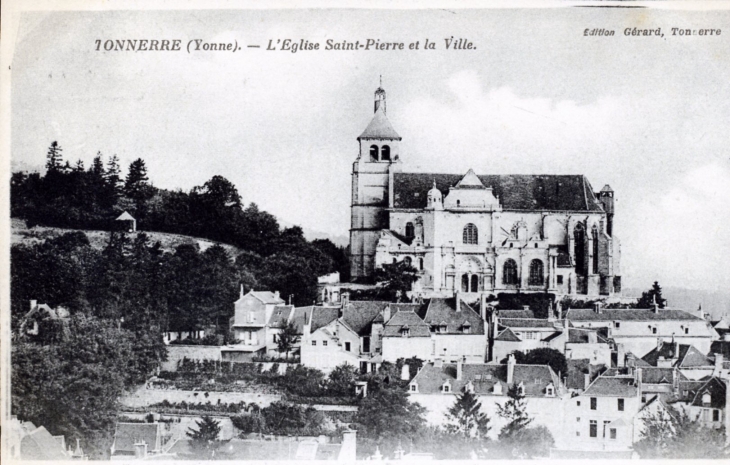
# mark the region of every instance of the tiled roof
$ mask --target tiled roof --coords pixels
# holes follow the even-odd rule
[[[501,318],[508,318],[513,319],[511,318],[528,319],[535,319],[536,317],[533,310],[527,310],[522,309],[518,310],[498,310],[498,316]]]
[[[710,353],[718,353],[722,355],[725,360],[730,360],[730,341],[724,341],[712,341],[710,349]]]
[[[42,426],[31,431],[21,439],[20,450],[22,460],[67,460],[70,458],[67,453],[63,449],[57,440]]]
[[[298,454],[306,451],[299,449],[302,444],[303,448],[312,447],[309,451],[313,453],[311,458],[315,460],[337,460],[342,444],[316,444],[311,440],[286,441],[246,440],[235,438],[226,442],[219,453],[218,458],[225,460],[295,460]],[[177,441],[174,446],[170,449],[169,454],[176,454],[179,458],[190,457],[193,452],[190,446],[190,439],[184,438]]]
[[[499,324],[506,327],[519,328],[555,328],[555,323],[546,319],[539,319],[517,318],[499,318]]]
[[[498,383],[502,385],[502,396],[506,396],[508,391],[507,378],[507,364],[462,364],[462,380],[456,380],[457,368],[455,364],[445,364],[441,367],[436,367],[433,363],[425,364],[413,381],[418,385],[418,392],[424,394],[439,394],[445,382],[449,381],[452,393],[461,393],[466,385],[471,381],[476,395],[494,395],[494,385]],[[557,391],[559,385],[557,377],[550,367],[545,365],[528,365],[518,364],[514,366],[513,383],[517,385],[523,382],[526,397],[542,397],[546,396],[545,389],[551,382]]]
[[[159,423],[118,423],[114,437],[114,447],[117,452],[135,452],[135,443],[143,442],[147,444],[147,449],[149,452],[161,449],[161,429]]]
[[[402,337],[401,329],[408,328],[409,332],[408,337],[430,337],[431,334],[429,326],[413,311],[399,311],[393,315],[389,321],[384,325],[383,336],[386,337]]]
[[[499,333],[498,336],[493,340],[498,341],[507,341],[518,342],[522,340],[517,336],[515,334],[510,328],[508,328]]]
[[[568,343],[589,343],[589,333],[596,333],[596,341],[599,343],[608,343],[607,339],[601,336],[597,331],[588,329],[576,328],[569,328],[568,333],[569,334],[568,339]]]
[[[568,371],[566,379],[566,387],[569,389],[576,389],[583,390],[587,388],[590,383],[606,366],[602,364],[596,365],[591,365],[589,359],[567,359]],[[588,382],[586,385],[586,374],[589,375]]]
[[[701,367],[713,366],[713,362],[708,359],[708,357],[703,354],[692,345],[664,342],[659,349],[655,348],[646,354],[642,359],[652,366],[657,366],[660,357],[663,357],[665,360],[676,359],[672,366],[680,368]]]
[[[440,326],[445,322],[447,327],[446,334],[462,334],[465,321],[468,321],[471,326],[470,330],[470,334],[485,334],[485,327],[484,322],[479,314],[468,305],[461,300],[460,311],[456,311],[455,302],[455,298],[432,298],[430,301],[423,319],[426,324],[433,326]]]
[[[285,302],[284,300],[277,296],[273,293],[269,291],[252,291],[249,293],[265,304],[284,304]]]
[[[583,393],[584,396],[604,396],[627,397],[633,397],[637,395],[638,389],[633,376],[608,376],[602,375],[595,379]]]
[[[400,311],[417,311],[426,304],[408,303],[393,303],[382,301],[350,301],[349,305],[343,310],[343,318],[346,323],[350,327],[361,336],[370,335],[373,322],[385,323],[381,314],[386,307],[390,307],[391,316]]]
[[[134,219],[127,211],[124,211],[121,215],[116,218],[116,220],[121,221],[135,220]]]
[[[308,307],[298,307],[294,309],[294,314],[291,320],[297,328],[297,334],[303,334],[303,328],[305,320],[305,315],[312,315],[311,328],[311,333],[337,319],[339,315],[339,308],[333,307],[310,306]]]
[[[498,197],[503,209],[510,210],[594,211],[602,211],[602,206],[597,200],[589,183],[583,175],[482,175],[478,177],[484,186],[491,188],[494,195]],[[435,182],[438,189],[445,194],[460,181],[463,175],[453,174],[413,173],[395,173],[393,189],[394,193],[394,208],[425,208],[427,194]]]
[[[642,374],[642,384],[673,384],[673,377],[676,377],[680,381],[687,378],[677,369],[675,368],[642,367],[641,366]]]
[[[724,409],[726,406],[726,384],[720,378],[713,377],[708,380],[700,387],[694,390],[694,396],[691,402],[693,406],[703,406],[702,398],[705,393],[709,393],[711,397],[710,407],[717,409]]]
[[[274,308],[268,323],[270,327],[280,327],[288,321],[289,316],[294,309],[294,307],[289,305],[278,305],[274,307]]]
[[[606,321],[610,320],[627,321],[678,320],[702,320],[682,310],[672,310],[660,309],[656,314],[650,309],[603,309],[601,314],[597,313],[592,309],[569,309],[567,315],[568,320],[583,321]]]
[[[394,129],[388,119],[382,106],[381,105],[375,113],[372,119],[364,131],[357,139],[382,139],[401,140],[401,138]]]

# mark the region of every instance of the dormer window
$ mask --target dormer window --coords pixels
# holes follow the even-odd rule
[[[451,386],[449,382],[447,380],[442,386],[442,392],[445,393],[450,393],[451,391]]]
[[[418,391],[418,387],[417,383],[412,383],[410,386],[410,392],[417,393]]]
[[[551,382],[546,388],[546,396],[555,396],[555,388],[553,384]]]
[[[462,332],[465,334],[469,334],[471,330],[471,325],[467,320],[462,326]]]
[[[472,382],[470,381],[466,384],[465,389],[465,391],[470,393],[474,393],[474,386]]]
[[[518,386],[518,392],[521,393],[519,394],[524,396],[525,394],[525,387],[523,382],[520,382]]]
[[[402,327],[400,331],[402,337],[408,337],[410,334],[410,330],[408,326],[406,325]]]
[[[502,390],[502,385],[498,382],[494,385],[492,390],[495,395],[501,395],[503,391]]]

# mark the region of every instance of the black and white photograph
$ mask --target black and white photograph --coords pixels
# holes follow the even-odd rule
[[[609,1],[533,2],[278,1],[12,1],[3,2],[0,43],[2,199],[0,307],[2,462],[106,460],[416,462],[436,460],[730,460],[730,200],[730,2]]]

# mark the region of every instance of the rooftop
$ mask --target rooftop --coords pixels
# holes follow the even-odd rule
[[[581,175],[480,175],[479,179],[486,188],[491,188],[494,195],[498,198],[504,210],[591,211],[599,212],[603,210],[587,180]],[[433,187],[434,182],[440,191],[446,193],[462,179],[463,175],[434,173],[395,173],[393,189],[394,193],[394,208],[413,208],[422,209],[426,207],[427,192]]]
[[[596,396],[619,397],[633,397],[637,395],[638,391],[638,387],[633,376],[607,376],[604,374],[594,380],[583,393],[584,396]]]
[[[401,138],[392,126],[385,113],[384,107],[380,106],[375,113],[372,119],[364,131],[358,138],[358,140],[363,139],[378,139],[401,140]]]
[[[432,298],[428,304],[424,318],[425,323],[432,326],[441,326],[446,325],[446,334],[463,334],[463,328],[466,321],[470,326],[470,334],[485,334],[485,327],[484,322],[480,315],[468,305],[460,300],[460,311],[456,311],[455,298],[451,298]]]
[[[567,319],[577,321],[605,321],[609,320],[614,321],[641,321],[670,320],[705,321],[683,310],[661,309],[656,313],[650,309],[602,309],[601,313],[597,313],[592,309],[569,309],[567,313]]]

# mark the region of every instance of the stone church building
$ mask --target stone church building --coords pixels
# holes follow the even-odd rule
[[[507,292],[551,292],[559,294],[616,295],[621,293],[620,248],[613,231],[614,193],[608,185],[596,193],[583,175],[500,175],[478,174],[471,170],[464,174],[412,173],[402,171],[401,138],[386,117],[386,93],[381,87],[375,91],[374,117],[359,138],[359,155],[353,165],[350,243],[352,280],[367,282],[382,264],[404,261],[415,267],[421,275],[413,290],[426,296],[451,295],[457,291],[467,294]]]

